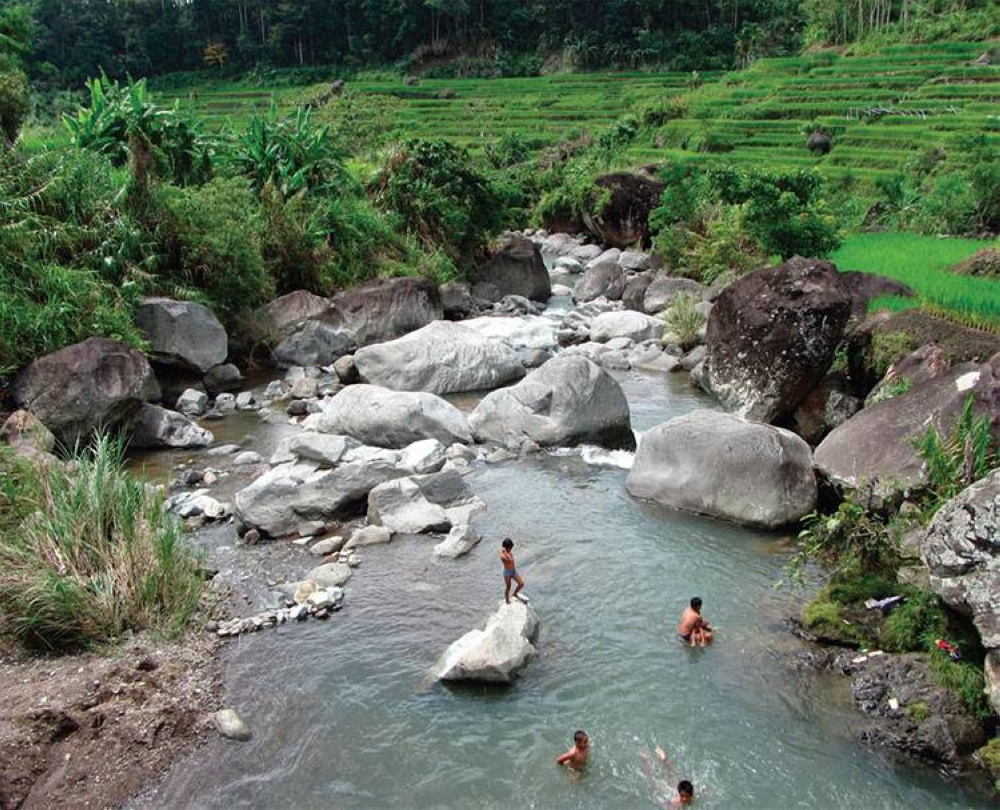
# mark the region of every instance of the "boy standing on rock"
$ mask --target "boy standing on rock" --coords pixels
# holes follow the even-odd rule
[[[503,573],[505,585],[505,603],[510,604],[510,595],[511,581],[515,582],[517,586],[514,591],[513,596],[523,603],[527,603],[527,598],[518,595],[524,586],[524,579],[517,573],[516,566],[512,551],[514,544],[510,538],[505,538],[502,542],[502,549],[500,555],[503,566]]]

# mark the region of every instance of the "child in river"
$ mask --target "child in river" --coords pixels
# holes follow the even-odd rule
[[[582,730],[577,730],[574,735],[574,745],[565,753],[557,758],[556,763],[562,765],[566,765],[570,770],[579,772],[587,763],[589,756],[589,736]]]
[[[500,555],[503,566],[503,573],[505,585],[505,602],[509,605],[511,595],[510,590],[512,581],[516,583],[516,587],[513,594],[513,597],[524,603],[527,603],[527,598],[519,595],[524,585],[524,580],[518,573],[512,551],[514,544],[510,538],[505,538],[502,542],[502,549]]]
[[[677,807],[692,804],[694,800],[694,786],[689,780],[684,779],[677,781],[677,774],[675,769],[663,749],[657,746],[655,752],[658,759],[666,771],[670,782],[676,781],[677,795],[670,799],[666,807]],[[659,789],[663,789],[664,781],[654,772],[648,756],[642,751],[640,757],[643,769],[646,775]],[[665,792],[670,792],[669,783]]]
[[[677,631],[679,640],[693,647],[699,646],[704,647],[711,643],[713,639],[713,629],[701,616],[702,601],[700,597],[695,597],[690,600],[690,606],[684,610]]]

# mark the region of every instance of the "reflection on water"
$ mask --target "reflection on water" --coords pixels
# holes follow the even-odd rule
[[[625,808],[662,806],[672,793],[665,778],[650,781],[638,758],[660,743],[695,787],[712,791],[698,802],[703,807],[961,807],[970,801],[924,771],[895,768],[876,754],[855,746],[846,727],[843,683],[795,674],[782,660],[795,646],[780,622],[797,607],[798,594],[775,590],[787,546],[780,539],[634,501],[624,491],[625,470],[588,464],[577,455],[544,456],[476,469],[469,484],[490,506],[479,522],[485,540],[465,558],[444,562],[431,556],[433,541],[409,540],[365,549],[364,562],[349,585],[345,611],[327,623],[313,621],[244,638],[230,646],[227,704],[240,708],[255,732],[249,744],[215,740],[174,770],[149,807],[274,807]],[[503,536],[515,538],[517,561],[542,622],[538,656],[513,688],[448,688],[428,682],[428,673],[451,640],[483,622],[503,594],[497,546]],[[640,430],[704,403],[683,381],[626,375],[624,382]],[[674,641],[675,624],[685,603],[694,594],[704,597],[706,614],[719,628],[718,643],[708,650],[689,650]],[[587,729],[594,746],[590,769],[575,780],[553,764],[577,728]]]

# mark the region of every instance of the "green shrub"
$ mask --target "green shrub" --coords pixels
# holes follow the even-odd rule
[[[93,336],[100,336],[123,340],[133,346],[142,346],[142,338],[132,322],[130,302],[126,296],[128,291],[102,280],[91,271],[43,263],[33,263],[14,269],[0,267],[0,378],[7,376],[35,358]]]
[[[197,560],[183,547],[179,524],[163,507],[162,497],[153,493],[123,470],[123,442],[101,438],[90,448],[78,454],[72,467],[37,466],[5,456],[0,481],[0,631],[30,645],[58,650],[111,641],[128,630],[181,631],[196,608],[203,582]]]
[[[171,110],[162,109],[152,102],[144,79],[134,82],[130,80],[123,86],[103,75],[86,83],[89,93],[89,106],[80,108],[74,116],[63,116],[64,124],[75,146],[105,154],[118,166],[124,165],[134,153],[136,142],[149,144],[158,175],[180,184],[202,182],[211,175],[210,143],[194,119],[177,105]]]
[[[492,166],[497,169],[507,168],[524,162],[529,157],[531,150],[529,142],[523,135],[516,131],[507,131],[502,134],[494,144],[486,144],[484,151],[487,159]]]
[[[787,565],[792,577],[800,578],[806,564],[811,561],[818,561],[834,567],[834,577],[850,581],[858,574],[893,575],[899,563],[899,541],[894,527],[870,511],[867,505],[858,500],[858,495],[850,494],[832,514],[811,513],[803,519],[804,527],[799,535],[800,547]]]
[[[829,255],[841,242],[837,219],[828,209],[821,197],[823,181],[817,173],[810,171],[745,171],[727,167],[710,170],[709,177],[714,194],[725,204],[742,205],[744,229],[768,255],[776,254],[786,259],[794,255],[821,257]]]
[[[683,96],[676,96],[662,101],[658,101],[648,105],[639,111],[639,119],[642,126],[648,128],[658,128],[670,121],[685,117],[687,110],[687,103]]]
[[[974,398],[970,394],[965,401],[961,415],[947,435],[942,435],[934,424],[929,425],[924,434],[916,444],[917,450],[923,461],[927,490],[925,512],[928,519],[936,512],[939,507],[957,495],[968,486],[984,477],[1000,464],[1000,456],[991,429],[991,421],[989,415],[976,416],[973,408]]]
[[[933,649],[935,640],[946,636],[948,621],[943,605],[937,595],[926,591],[921,591],[910,595],[888,615],[881,628],[880,639],[882,648],[890,652],[903,652]]]
[[[268,183],[261,192],[261,255],[268,273],[275,283],[275,291],[278,295],[301,289],[321,294],[330,293],[329,279],[325,278],[324,265],[330,258],[330,250],[322,217],[316,206],[302,193],[286,201],[273,185]]]
[[[699,341],[699,332],[706,320],[703,314],[696,309],[696,305],[700,302],[700,297],[685,293],[679,293],[673,299],[665,311],[663,317],[666,329],[663,339],[664,343],[676,344],[686,351],[694,347]]]
[[[713,206],[705,211],[705,222],[702,228],[703,232],[690,242],[680,263],[681,272],[708,285],[726,273],[738,276],[765,265],[767,257],[753,239],[747,234],[743,225],[741,212],[735,207]]]
[[[287,199],[301,192],[338,193],[350,187],[351,181],[344,165],[344,154],[331,138],[329,127],[314,124],[309,108],[299,107],[293,117],[279,119],[276,107],[273,102],[268,114],[251,118],[245,131],[237,135],[229,144],[227,157],[237,172],[249,179],[252,187],[259,192],[270,183]]]
[[[376,180],[374,189],[377,201],[385,209],[399,215],[407,230],[415,235],[429,249],[442,248],[457,262],[468,263],[481,253],[490,237],[501,229],[504,217],[501,201],[487,178],[473,168],[467,152],[443,140],[411,140],[394,152]]]
[[[2,134],[4,148],[10,148],[17,139],[22,124],[29,110],[29,89],[27,77],[22,70],[16,68],[0,69],[0,130]]]
[[[965,660],[954,661],[945,654],[935,649],[930,654],[930,668],[939,685],[952,691],[962,700],[969,712],[980,720],[987,721],[993,717],[993,711],[985,696],[985,676],[982,666]]]
[[[906,705],[905,710],[908,717],[919,723],[923,722],[930,718],[933,713],[929,706],[923,701],[918,700]]]
[[[198,296],[200,291],[215,310],[225,319],[240,310],[251,309],[271,299],[274,290],[272,281],[266,272],[260,246],[257,196],[238,178],[218,178],[200,187],[187,188],[165,187],[159,191],[157,214],[165,254],[164,271],[191,295]]]
[[[879,332],[874,335],[872,343],[872,356],[876,378],[882,379],[886,374],[891,366],[912,352],[916,347],[914,339],[908,333],[901,331],[893,332]]]

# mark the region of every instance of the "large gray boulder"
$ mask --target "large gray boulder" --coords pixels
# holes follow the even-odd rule
[[[648,314],[655,314],[666,310],[678,295],[687,295],[702,299],[707,289],[698,282],[688,278],[678,277],[661,276],[652,281],[649,285],[643,298],[643,310]]]
[[[387,341],[408,333],[444,317],[443,306],[436,283],[426,278],[405,277],[374,280],[335,295],[331,300],[331,305],[321,318],[332,326],[342,328],[354,335],[359,346]]]
[[[167,365],[193,370],[202,374],[225,361],[228,353],[228,338],[225,330],[212,311],[198,303],[153,297],[145,299],[138,307],[135,314],[135,322],[149,342],[149,355],[154,361]]]
[[[603,296],[610,300],[620,300],[625,292],[627,278],[625,272],[619,265],[616,258],[603,259],[599,257],[588,265],[585,273],[576,283],[573,294],[576,301],[581,302],[587,302]]]
[[[481,317],[462,321],[461,325],[492,341],[502,341],[517,349],[541,349],[546,350],[555,349],[558,344],[558,326],[552,319],[537,315],[529,315],[521,317]]]
[[[302,425],[306,430],[350,436],[367,445],[400,449],[424,438],[435,438],[447,446],[456,442],[466,444],[471,442],[471,433],[465,415],[451,404],[433,394],[425,393],[398,392],[372,385],[358,384],[346,388],[332,398],[323,401],[323,411],[309,416]]]
[[[605,342],[618,338],[627,338],[637,343],[660,338],[664,329],[663,322],[642,313],[630,310],[601,313],[592,321],[590,335],[592,341]]]
[[[477,266],[471,273],[472,291],[474,296],[495,303],[508,295],[518,295],[532,300],[547,301],[551,295],[551,280],[537,245],[525,237],[514,237],[509,239],[484,263]]]
[[[271,537],[281,537],[296,533],[300,523],[311,521],[327,522],[362,508],[369,492],[380,483],[404,475],[403,471],[386,461],[345,463],[333,469],[317,469],[316,465],[307,463],[293,463],[280,465],[266,472],[235,495],[234,510],[236,517],[245,527],[255,529],[263,535]]]
[[[939,509],[921,540],[921,555],[930,570],[931,587],[949,605],[972,619],[987,652],[1000,653],[1000,469],[967,488]],[[997,687],[999,682],[994,682],[992,692],[994,710],[1000,715]]]
[[[917,384],[909,391],[865,408],[830,432],[815,450],[815,464],[820,473],[837,486],[850,489],[866,486],[878,497],[893,499],[896,494],[921,485],[925,477],[923,462],[914,444],[932,424],[942,435],[948,435],[961,414],[967,399],[972,397],[975,414],[989,417],[996,438],[1000,423],[1000,354],[984,364],[962,363],[934,377]]]
[[[509,344],[484,337],[477,332],[460,324],[446,321],[437,321],[398,339],[365,347],[355,352],[354,361],[363,381],[399,391],[425,391],[438,394],[494,388],[524,376],[524,369],[517,354]]]
[[[298,328],[281,341],[274,351],[275,359],[281,367],[315,367],[333,364],[337,359],[352,352],[356,345],[355,336],[344,328],[337,328],[316,320],[307,320]]]
[[[532,372],[517,385],[493,392],[482,400],[468,420],[477,440],[497,442],[509,447],[518,447],[529,440],[543,446],[563,446],[590,443],[614,449],[635,449],[635,440],[631,427],[629,407],[621,387],[608,373],[587,358],[578,355],[556,357]]]
[[[137,413],[132,424],[131,445],[138,448],[193,448],[210,446],[214,439],[213,434],[208,430],[201,427],[186,415],[151,404],[144,404]]]
[[[394,534],[408,534],[430,532],[448,532],[452,525],[443,507],[428,500],[424,495],[417,483],[412,478],[401,478],[381,484],[371,491],[368,500],[368,520],[370,524],[383,526]]]
[[[444,681],[464,681],[498,683],[512,683],[537,652],[533,643],[537,636],[539,625],[538,617],[533,608],[513,599],[510,604],[501,604],[488,621],[484,630],[472,630],[450,645],[437,666],[436,679]]]
[[[633,496],[652,500],[667,506],[763,529],[776,529],[792,525],[815,508],[817,488],[808,445],[791,431],[753,422],[722,412],[699,410],[657,426],[643,435],[625,486]]]
[[[297,328],[307,321],[320,318],[331,306],[330,300],[305,290],[296,290],[273,300],[266,307],[268,316],[272,330],[279,334],[284,334]]]
[[[705,370],[710,388],[727,409],[747,418],[763,422],[775,422],[789,416],[827,373],[850,315],[852,298],[842,289],[836,267],[830,262],[794,257],[783,264],[753,272],[730,285],[720,294],[709,316],[707,328]]]
[[[19,406],[34,413],[57,438],[68,446],[88,440],[96,429],[112,429],[125,423],[133,416],[156,385],[151,366],[143,355],[120,342],[101,338],[91,338],[35,360],[15,378],[11,391],[14,402]]]

